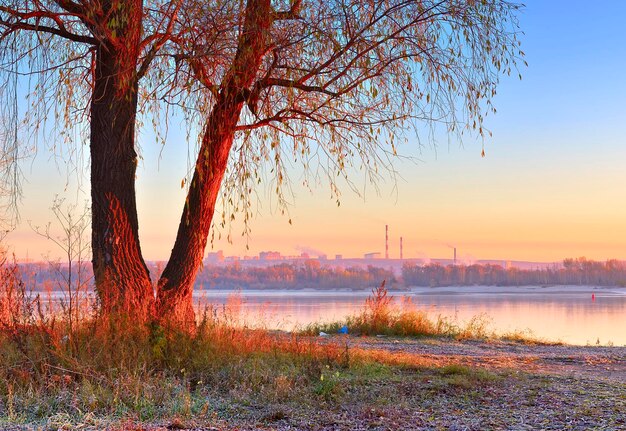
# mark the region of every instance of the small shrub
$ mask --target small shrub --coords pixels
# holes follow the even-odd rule
[[[339,371],[333,370],[327,364],[320,374],[319,380],[315,386],[314,393],[327,401],[330,401],[334,399],[342,393],[342,388],[340,384],[341,379]]]
[[[427,312],[418,308],[409,297],[405,297],[395,302],[393,296],[389,296],[384,280],[380,286],[372,290],[372,295],[366,299],[363,310],[359,313],[349,317],[344,321],[309,325],[301,331],[302,334],[313,335],[323,332],[330,334],[338,333],[340,328],[347,325],[351,334],[368,336],[375,335],[425,337],[447,337],[457,339],[484,339],[496,336],[490,329],[491,321],[486,315],[482,314],[474,317],[465,323],[461,324],[442,316],[432,319]]]
[[[491,336],[493,336],[493,332],[489,331],[489,328],[491,324],[491,319],[485,314],[481,314],[474,316],[462,327],[458,329],[458,333],[456,335],[456,339],[485,339]]]

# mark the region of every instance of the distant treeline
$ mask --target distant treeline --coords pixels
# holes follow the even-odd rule
[[[439,264],[418,265],[413,263],[405,263],[402,269],[402,276],[404,284],[408,286],[442,286],[487,285],[508,286],[531,285],[590,285],[613,286],[626,286],[626,263],[618,260],[609,260],[605,262],[592,261],[583,257],[575,259],[565,259],[561,265],[540,269],[521,269],[513,267],[507,268],[500,265],[491,264],[473,265],[455,265],[443,266]]]
[[[236,263],[228,265],[206,266],[199,272],[196,282],[196,288],[216,288],[233,289],[242,288],[265,289],[312,288],[325,289],[367,289],[377,286],[385,279],[388,287],[489,285],[500,286],[539,285],[581,285],[626,286],[626,262],[615,260],[600,262],[582,258],[566,259],[561,263],[548,268],[534,269],[507,268],[494,264],[454,265],[404,263],[400,277],[396,277],[391,270],[373,266],[361,267],[355,266],[346,268],[322,264],[319,260],[309,260],[299,263],[278,263],[272,266],[250,267]],[[38,263],[19,265],[22,278],[28,288],[32,287],[38,290],[56,290],[65,288],[67,273],[67,265]],[[91,265],[87,263],[81,267],[81,279],[91,284]],[[153,275],[160,273],[160,266],[149,263],[150,270]],[[72,280],[76,281],[79,272],[74,264]]]
[[[358,289],[371,288],[386,280],[388,286],[404,287],[415,286],[487,285],[502,286],[537,285],[581,285],[626,286],[626,262],[615,260],[600,262],[581,257],[576,259],[565,259],[562,264],[546,268],[530,269],[508,268],[494,264],[454,265],[429,264],[423,265],[407,262],[402,266],[402,275],[399,279],[389,270],[373,266],[345,268],[321,265],[317,260],[304,261],[304,264],[284,263],[266,267],[243,267],[238,265],[206,267],[198,276],[197,286],[226,288],[230,287],[273,288],[303,288],[307,287],[324,289],[343,288]]]
[[[226,266],[208,266],[198,275],[196,286],[200,285],[204,288],[216,287],[221,288],[308,288],[331,289],[345,288],[358,289],[370,288],[379,285],[382,280],[387,280],[388,285],[396,284],[396,278],[391,271],[381,268],[370,266],[366,268],[356,267],[343,268],[339,267],[323,266],[316,260],[307,260],[303,264],[283,263],[267,267],[243,267],[237,264]]]

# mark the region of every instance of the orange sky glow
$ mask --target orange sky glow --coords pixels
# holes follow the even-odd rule
[[[499,112],[485,120],[493,135],[484,141],[486,157],[481,157],[482,141],[466,135],[463,143],[439,133],[436,146],[420,146],[414,133],[406,132],[407,143],[399,146],[399,153],[414,160],[396,160],[397,184],[387,178],[377,191],[355,170],[355,183],[364,193],[359,197],[344,187],[340,208],[331,197],[327,182],[315,185],[312,192],[300,186],[298,165],[292,168],[294,198],[288,216],[279,215],[269,185],[260,186],[250,239],[240,237],[242,226],[236,221],[232,228],[232,244],[223,237],[213,243],[213,250],[223,250],[228,255],[254,255],[263,250],[276,250],[286,255],[297,254],[306,249],[320,250],[332,258],[338,253],[346,257],[360,257],[367,252],[384,252],[384,230],[387,223],[390,229],[390,257],[399,257],[399,236],[404,237],[404,255],[408,258],[451,258],[453,245],[461,260],[493,259],[555,262],[571,256],[603,260],[611,258],[626,259],[626,92],[626,56],[622,27],[605,23],[607,14],[584,7],[561,7],[551,2],[530,2],[520,20],[525,33],[522,41],[529,67],[522,71],[523,79],[503,77],[494,103]],[[165,148],[158,145],[148,129],[140,134],[142,160],[138,168],[137,192],[142,246],[146,260],[166,260],[172,247],[184,199],[180,184],[187,171],[187,149],[184,132],[171,127]],[[25,179],[20,223],[5,240],[19,259],[41,260],[43,255],[60,256],[52,243],[36,236],[28,224],[43,226],[54,220],[49,210],[55,194],[74,202],[84,202],[89,194],[86,160],[82,172],[82,187],[76,187],[76,175],[68,175],[64,163],[56,164],[44,147],[39,149],[37,156],[22,163]]]

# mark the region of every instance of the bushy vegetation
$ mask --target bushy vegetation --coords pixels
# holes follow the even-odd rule
[[[207,412],[209,401],[221,396],[238,400],[259,396],[268,400],[276,400],[286,396],[305,397],[315,394],[328,398],[329,388],[319,387],[320,376],[332,375],[348,367],[344,351],[331,345],[322,346],[295,336],[276,336],[263,330],[247,330],[231,326],[210,312],[205,314],[194,334],[170,333],[156,325],[146,328],[137,327],[129,320],[105,321],[98,319],[86,321],[71,334],[62,320],[53,320],[32,325],[4,326],[0,332],[0,417],[12,422],[48,421],[60,415],[70,421],[86,421],[85,415],[89,413],[95,417],[126,418],[148,421],[171,417],[188,417]]]
[[[222,266],[207,266],[198,274],[196,285],[206,287],[222,287],[284,288],[309,288],[328,289],[347,288],[364,289],[376,286],[381,280],[385,279],[392,283],[396,281],[393,272],[387,269],[371,266],[366,268],[356,267],[341,268],[323,265],[319,260],[310,259],[299,263],[282,263],[266,267],[243,267],[237,264]]]
[[[372,290],[372,295],[366,299],[364,307],[362,311],[341,321],[327,324],[312,324],[305,328],[303,333],[307,334],[328,333],[337,333],[345,325],[350,333],[360,335],[386,335],[422,337],[427,336],[440,336],[461,339],[473,338],[482,339],[493,336],[493,333],[489,331],[489,321],[487,317],[482,315],[476,316],[465,323],[461,323],[439,316],[435,320],[424,311],[419,309],[408,297],[402,298],[399,303],[395,302],[383,283]]]
[[[506,268],[500,265],[492,264],[450,265],[444,266],[437,263],[422,265],[410,262],[404,264],[402,270],[402,277],[406,286],[449,286],[482,285],[512,286],[527,285],[590,285],[613,286],[626,286],[626,263],[613,259],[602,262],[594,261],[581,257],[576,259],[566,258],[561,265],[540,269],[521,269],[514,267]]]

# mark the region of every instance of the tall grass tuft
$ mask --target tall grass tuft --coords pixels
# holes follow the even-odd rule
[[[435,337],[439,336],[460,339],[484,339],[494,335],[489,329],[490,321],[485,315],[476,316],[463,325],[452,320],[439,316],[435,319],[431,318],[426,311],[419,309],[409,297],[403,297],[398,302],[394,302],[394,298],[387,291],[384,280],[380,286],[373,289],[371,295],[366,299],[363,310],[356,314],[349,317],[342,321],[325,324],[312,324],[305,328],[302,333],[312,335],[322,332],[329,333],[337,333],[341,327],[347,326],[351,334],[368,336],[377,335],[427,337]]]

